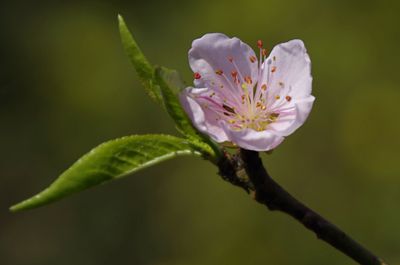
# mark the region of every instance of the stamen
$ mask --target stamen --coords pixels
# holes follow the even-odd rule
[[[263,44],[262,40],[258,40],[257,42],[257,46],[261,49],[263,45]]]
[[[277,94],[275,97],[276,100],[279,100],[280,98],[279,94],[278,96]]]
[[[234,79],[234,82],[237,83],[238,82],[237,75],[238,77],[238,72],[236,71],[231,71],[231,74]]]
[[[265,91],[266,91],[267,87],[266,83],[265,85],[264,83],[261,87],[262,90]]]
[[[194,74],[194,78],[196,79],[200,79],[201,77],[200,73],[196,72]]]
[[[255,62],[257,58],[254,56],[250,56],[249,58],[251,63],[254,63]]]
[[[286,96],[285,98],[289,103],[291,101],[292,97],[290,96]]]
[[[266,49],[262,49],[262,51],[261,51],[263,56],[265,56],[263,57],[267,56],[267,50]]]
[[[271,72],[274,73],[276,70],[277,69],[276,66],[272,66],[271,68]]]

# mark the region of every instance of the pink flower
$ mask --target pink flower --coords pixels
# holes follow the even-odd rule
[[[217,142],[224,142],[229,141],[243,148],[258,151],[265,151],[273,149],[304,123],[310,112],[315,98],[311,94],[312,77],[311,72],[311,63],[302,40],[294,40],[275,46],[267,59],[265,49],[262,48],[262,42],[258,40],[257,44],[260,49],[260,60],[258,60],[253,50],[246,44],[237,38],[228,38],[225,34],[211,33],[193,41],[189,54],[189,62],[194,74],[194,79],[195,88],[189,87],[181,93],[180,97],[182,105],[195,126],[202,132],[208,135]]]

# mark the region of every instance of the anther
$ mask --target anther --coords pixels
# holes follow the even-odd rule
[[[261,49],[263,45],[263,44],[262,40],[258,40],[257,43],[258,48],[260,48]]]
[[[290,97],[292,96],[286,96],[285,99],[289,102],[290,102],[292,98]]]
[[[275,97],[276,100],[279,100],[280,98],[279,94],[278,96],[277,94]]]
[[[267,88],[267,85],[265,84],[264,83],[261,87],[261,88],[264,92]]]
[[[271,113],[270,115],[270,119],[271,121],[275,121],[279,116],[279,113]]]
[[[251,63],[254,63],[255,62],[257,58],[254,56],[250,56],[249,58]]]
[[[271,71],[273,74],[276,70],[276,66],[272,66]]]
[[[200,73],[196,72],[194,74],[194,78],[196,79],[200,79],[201,77]]]
[[[222,75],[223,73],[224,72],[220,69],[219,69],[214,72],[218,75]]]
[[[233,57],[232,56],[228,56],[228,61],[232,63],[233,61]]]
[[[251,84],[252,84],[252,80],[250,76],[245,76],[244,79],[246,83]]]

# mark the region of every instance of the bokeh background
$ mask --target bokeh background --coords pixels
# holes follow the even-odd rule
[[[89,190],[46,207],[17,214],[8,213],[8,206],[43,189],[82,154],[103,141],[125,135],[149,133],[175,133],[170,119],[145,94],[120,44],[117,25],[117,12],[123,15],[146,55],[154,63],[178,69],[190,84],[192,77],[187,60],[187,53],[192,40],[208,32],[221,32],[240,38],[254,47],[257,40],[262,38],[268,49],[288,39],[301,38],[305,42],[313,62],[314,92],[317,99],[307,123],[264,160],[272,176],[292,193],[342,228],[392,264],[400,264],[400,107],[400,84],[399,63],[400,21],[398,1],[356,1],[334,0],[327,1],[235,0],[171,1],[17,1],[0,2],[0,177],[0,265],[90,265],[113,264],[162,265],[243,264],[314,265],[355,264],[349,259],[320,241],[293,220],[282,214],[269,212],[262,206],[255,203],[240,190],[222,181],[216,174],[216,168],[201,159],[186,157],[158,165],[121,180]]]

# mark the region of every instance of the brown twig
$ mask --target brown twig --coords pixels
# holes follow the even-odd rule
[[[270,177],[263,165],[258,152],[241,149],[239,156],[231,156],[228,154],[222,159],[218,165],[220,171],[219,174],[226,180],[235,185],[243,188],[248,192],[254,192],[254,197],[256,201],[267,206],[272,211],[277,210],[290,215],[316,234],[318,238],[326,242],[352,259],[362,265],[388,265],[384,261],[365,248],[323,217],[303,204],[291,195]]]

